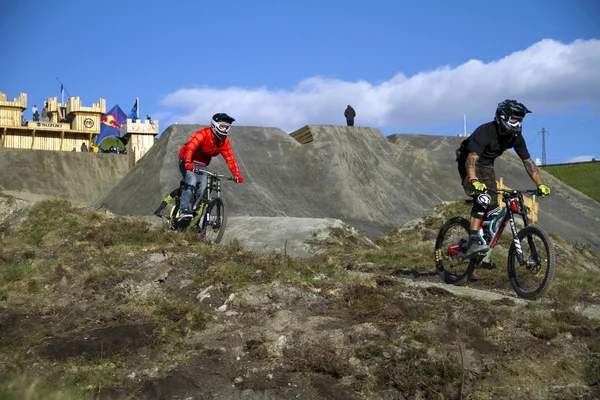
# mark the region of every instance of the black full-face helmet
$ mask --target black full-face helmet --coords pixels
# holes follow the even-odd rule
[[[510,134],[516,137],[522,134],[522,123],[527,113],[532,113],[525,105],[514,100],[508,100],[508,99],[498,104],[495,117],[497,122],[499,125],[501,134]]]

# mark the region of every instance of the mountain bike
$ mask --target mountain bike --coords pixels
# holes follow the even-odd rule
[[[195,169],[196,174],[207,174],[207,185],[203,192],[200,196],[197,195],[200,183],[197,183],[192,192],[192,196],[189,203],[192,204],[192,218],[187,218],[179,220],[179,212],[177,204],[173,206],[168,216],[161,215],[166,220],[166,224],[173,230],[196,230],[202,238],[215,243],[220,243],[223,237],[227,221],[224,201],[221,196],[221,179],[236,181],[235,178],[217,174],[207,170]],[[217,235],[214,239],[208,239],[211,234]]]
[[[441,279],[448,284],[461,285],[470,279],[475,268],[495,269],[495,265],[491,259],[492,254],[505,227],[509,222],[513,238],[508,253],[508,278],[513,289],[519,297],[530,300],[538,298],[547,292],[552,282],[555,272],[555,253],[553,244],[547,232],[539,226],[530,223],[527,213],[527,208],[524,203],[523,194],[542,194],[537,190],[523,190],[490,189],[486,191],[493,195],[502,194],[502,201],[505,206],[498,215],[488,220],[483,219],[478,231],[479,242],[490,246],[486,253],[473,255],[468,259],[466,255],[469,233],[469,220],[459,216],[452,217],[443,224],[436,239],[435,252],[436,270]],[[518,231],[515,220],[517,215],[521,216],[525,227]],[[540,277],[542,281],[528,288],[528,282]],[[450,235],[452,228],[458,228],[457,235]],[[466,263],[466,269],[461,272],[459,264]],[[465,204],[472,204],[475,199],[466,199]],[[529,247],[528,256],[523,249],[524,245]]]

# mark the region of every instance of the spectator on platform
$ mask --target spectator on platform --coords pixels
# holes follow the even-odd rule
[[[354,126],[354,121],[356,114],[355,110],[350,106],[352,105],[348,105],[344,113],[345,118],[346,116],[347,126]]]
[[[88,152],[88,149],[84,141],[81,146],[81,152]]]
[[[43,122],[47,121],[50,122],[50,119],[48,115],[48,103],[46,102],[45,101],[44,106],[42,112],[42,120]]]
[[[33,118],[35,118],[35,114],[38,113],[37,105],[34,104],[33,108],[32,106],[32,114]],[[35,119],[34,120],[35,122]]]

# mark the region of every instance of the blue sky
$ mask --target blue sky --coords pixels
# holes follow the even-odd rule
[[[295,1],[255,0],[154,2],[150,1],[26,2],[5,0],[0,20],[4,35],[0,39],[0,59],[9,61],[0,63],[0,90],[12,98],[22,91],[28,93],[28,107],[60,94],[58,76],[72,96],[80,96],[86,105],[106,97],[109,110],[116,103],[127,113],[138,96],[140,100],[140,112],[161,120],[161,132],[172,122],[206,123],[212,112],[230,112],[240,125],[276,125],[280,121],[289,121],[288,131],[307,123],[345,123],[342,114],[347,103],[357,104],[357,125],[361,125],[361,116],[371,112],[373,116],[366,125],[379,127],[384,133],[420,133],[454,135],[463,130],[463,113],[467,114],[468,132],[492,117],[496,104],[516,89],[507,84],[506,95],[480,101],[473,95],[462,105],[448,97],[447,104],[452,104],[452,115],[436,118],[447,111],[442,101],[426,110],[433,118],[401,119],[381,116],[369,107],[381,100],[329,95],[327,116],[311,114],[302,98],[289,107],[275,107],[305,80],[319,76],[318,90],[334,84],[363,82],[383,87],[399,73],[408,78],[446,66],[452,70],[473,59],[489,64],[548,39],[567,44],[579,39],[600,39],[600,2],[593,0],[542,0],[491,2],[469,0],[405,1],[311,0]],[[566,95],[569,104],[555,103],[547,99],[534,100],[523,131],[533,157],[541,157],[541,139],[538,133],[543,126],[551,133],[547,138],[547,163],[564,162],[579,155],[600,158],[600,97],[591,86]],[[433,84],[419,89],[418,101],[390,103],[389,115],[410,107],[428,107],[427,96],[438,89]],[[255,94],[267,90],[275,105],[263,103]],[[479,77],[482,82],[496,80],[495,75]],[[455,92],[462,91],[460,82],[451,84]],[[547,89],[550,97],[563,92]],[[347,93],[359,93],[351,87]]]

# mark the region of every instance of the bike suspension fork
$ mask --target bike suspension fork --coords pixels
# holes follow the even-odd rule
[[[532,235],[527,235],[527,239],[531,252],[532,257],[536,265],[539,264],[540,260],[534,240]],[[525,204],[522,196],[519,198],[520,208],[522,212],[521,214],[523,218],[524,224],[525,227],[529,226],[530,222]]]
[[[518,233],[514,216],[514,214],[509,208],[508,211],[508,215],[511,229],[513,237],[513,242],[517,252],[517,258],[519,262],[520,265],[523,265],[524,261],[522,248],[520,242],[518,235]],[[506,206],[509,207],[509,205]]]

